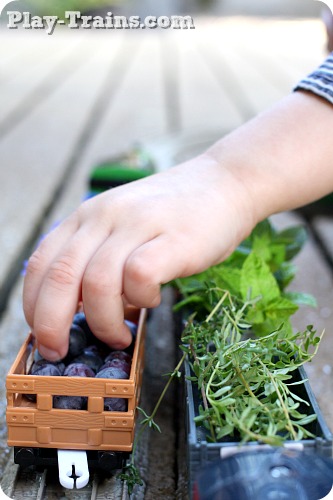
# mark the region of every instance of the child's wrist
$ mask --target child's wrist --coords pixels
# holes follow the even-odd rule
[[[246,178],[239,173],[242,169],[238,169],[236,165],[236,159],[232,160],[226,155],[222,154],[218,160],[208,149],[202,156],[204,162],[208,165],[210,164],[212,170],[216,169],[216,185],[220,187],[221,196],[225,198],[235,216],[235,221],[238,241],[240,242],[248,236],[254,227],[261,219],[261,211],[258,209],[255,196],[251,192],[251,183],[247,183]]]

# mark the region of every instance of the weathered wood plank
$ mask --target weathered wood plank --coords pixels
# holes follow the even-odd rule
[[[159,38],[153,33],[148,33],[147,36],[133,37],[127,38],[123,49],[123,57],[128,56],[128,60],[131,64],[119,88],[114,90],[114,94],[107,105],[103,119],[96,133],[94,140],[86,154],[84,162],[88,172],[94,162],[103,160],[126,150],[135,143],[149,141],[159,137],[166,132],[162,74],[162,63],[160,59],[159,44]]]
[[[147,430],[139,444],[136,455],[136,461],[144,482],[142,487],[136,489],[135,499],[155,500],[156,498],[171,499],[175,498],[175,493],[177,485],[176,466],[177,449],[176,436],[178,423],[182,426],[182,417],[179,413],[176,391],[176,382],[174,382],[168,390],[156,416],[155,420],[160,427],[162,432]],[[154,311],[149,325],[146,346],[146,367],[143,381],[141,407],[150,415],[167,381],[167,376],[162,376],[173,371],[176,365],[175,337],[173,327],[173,320],[171,311],[173,296],[171,290],[165,289],[163,293],[163,300],[161,306]],[[187,496],[179,496],[181,500]]]
[[[62,196],[55,208],[54,212],[45,226],[50,228],[54,222],[61,220],[77,207],[87,189],[89,175],[93,167],[100,162],[125,152],[135,144],[141,144],[149,149],[151,144],[156,144],[159,151],[159,141],[164,138],[167,131],[166,104],[164,96],[164,87],[160,54],[160,43],[158,37],[149,34],[142,42],[133,59],[129,59],[131,66],[119,85],[114,81],[110,83],[101,120],[97,124],[92,141],[86,146],[82,155],[78,159],[75,171],[64,187]],[[130,42],[124,42],[121,54],[127,55],[133,50]]]
[[[0,34],[0,81],[2,82],[12,77],[15,72],[22,69],[28,68],[29,64],[36,62],[36,57],[48,46],[41,43],[41,33],[37,31],[33,32],[21,31],[13,31],[6,29],[1,25]]]
[[[180,77],[180,91],[181,123],[183,131],[195,133],[199,131],[216,130],[225,130],[229,131],[242,123],[243,118],[239,110],[235,104],[235,101],[228,91],[230,90],[222,87],[211,72],[197,50],[194,44],[196,39],[192,33],[185,33],[181,33],[182,37],[181,42],[179,58],[180,58],[178,69]]]
[[[328,258],[333,262],[333,220],[332,216],[322,216],[320,217],[316,217],[312,222],[315,230],[322,243],[324,250],[327,254]],[[333,214],[333,206],[331,209]]]
[[[119,80],[120,66],[124,69],[123,56],[119,51],[121,37],[104,39],[104,42],[96,36],[91,36],[77,56],[81,60],[79,68],[44,102],[34,110],[8,135],[0,143],[1,164],[5,167],[0,170],[0,181],[2,188],[2,210],[0,214],[2,265],[0,269],[0,288],[24,251],[25,246],[47,210],[69,171],[73,168],[92,137],[98,121],[104,109],[103,101],[107,99],[106,93],[111,79],[116,87]],[[24,207],[23,213],[18,207]],[[114,67],[115,74],[111,74]]]
[[[308,242],[295,260],[298,269],[295,280],[290,288],[292,290],[304,292],[312,294],[318,303],[316,308],[301,307],[294,316],[293,323],[296,329],[303,330],[308,325],[312,324],[318,333],[325,331],[319,350],[312,362],[307,364],[306,369],[313,390],[329,427],[333,431],[333,407],[332,400],[326,396],[333,392],[333,367],[332,363],[333,353],[332,330],[333,332],[333,274],[332,270],[325,261],[318,247],[309,233]],[[281,227],[302,223],[302,219],[292,213],[285,213],[274,217],[273,220]]]
[[[39,104],[61,85],[62,81],[74,72],[80,59],[81,46],[83,41],[81,37],[61,37],[54,36],[42,41],[35,45],[33,51],[25,52],[18,58],[13,58],[12,64],[8,63],[5,80],[1,82],[0,105],[1,112],[0,129],[0,137],[7,133],[21,119]],[[26,41],[26,37],[20,40],[23,47]]]

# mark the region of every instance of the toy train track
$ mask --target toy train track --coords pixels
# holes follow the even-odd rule
[[[62,498],[64,494],[64,490],[59,483],[57,470],[54,468],[47,468],[39,470],[29,468],[17,467],[14,473],[12,474],[10,487],[4,492],[8,497],[14,500],[19,500],[26,497],[29,491],[29,499],[42,500],[49,498]],[[126,485],[120,481],[116,479],[116,474],[110,477],[106,478],[97,473],[91,475],[89,483],[78,491],[67,490],[66,498],[75,498],[79,495],[80,500],[101,500],[109,498],[112,490],[114,499],[119,498],[119,500],[126,497]]]

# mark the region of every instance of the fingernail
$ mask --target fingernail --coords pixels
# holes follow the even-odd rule
[[[61,358],[60,354],[56,351],[48,348],[42,345],[38,345],[38,351],[41,355],[44,358],[50,361],[57,361],[61,359]]]

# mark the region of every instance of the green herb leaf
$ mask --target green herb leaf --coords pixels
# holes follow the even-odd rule
[[[313,307],[317,307],[317,302],[316,300],[311,294],[298,292],[286,292],[285,291],[284,296],[295,304],[300,305],[304,305]]]
[[[252,252],[246,259],[241,270],[240,289],[243,300],[253,299],[259,297],[262,302],[267,303],[280,296],[280,291],[276,281],[267,264],[259,256]]]

